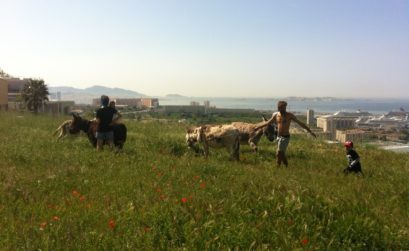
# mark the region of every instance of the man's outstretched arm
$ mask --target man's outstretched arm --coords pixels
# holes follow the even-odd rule
[[[316,134],[313,132],[311,130],[306,124],[299,120],[298,120],[294,115],[293,120],[303,128],[307,130],[312,136],[316,138]]]

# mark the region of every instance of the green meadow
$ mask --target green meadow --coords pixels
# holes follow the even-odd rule
[[[254,154],[247,145],[241,146],[240,162],[231,161],[225,149],[212,150],[208,159],[189,150],[185,144],[186,126],[173,121],[124,121],[128,128],[128,139],[121,153],[106,151],[96,153],[84,135],[57,142],[52,133],[67,117],[60,117],[0,112],[0,250],[260,250],[409,250],[409,154],[400,154],[377,149],[371,145],[357,144],[356,149],[361,156],[365,176],[343,175],[342,170],[346,165],[345,152],[341,144],[329,144],[306,135],[293,135],[288,150],[289,168],[275,168],[275,155],[276,145],[263,138],[259,145],[260,153]]]

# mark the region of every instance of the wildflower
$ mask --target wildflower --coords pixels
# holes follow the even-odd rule
[[[76,190],[74,190],[73,189],[72,194],[74,197],[78,197],[82,195]]]
[[[111,229],[115,229],[116,225],[115,221],[112,219],[110,219],[108,225],[109,228]]]
[[[206,186],[207,185],[203,182],[201,182],[199,186],[200,188],[204,189]]]
[[[187,203],[188,199],[185,197],[184,196],[181,200],[182,203]]]
[[[151,230],[151,228],[147,226],[144,227],[144,232],[150,232]]]
[[[86,198],[83,194],[80,198],[80,201],[85,201]]]
[[[160,197],[161,200],[163,200],[167,197],[165,195],[161,194]]]
[[[193,179],[195,179],[193,180],[200,179],[200,176],[196,175],[196,177],[195,175]]]
[[[301,244],[303,245],[307,245],[309,242],[310,241],[306,238],[305,238],[301,240]]]
[[[47,225],[47,222],[44,222],[40,223],[40,230],[43,231]]]
[[[59,221],[60,219],[61,218],[57,216],[53,216],[52,220],[53,218],[53,221]]]

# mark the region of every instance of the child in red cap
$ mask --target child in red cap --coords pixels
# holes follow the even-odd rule
[[[360,162],[360,158],[358,154],[353,148],[353,142],[351,141],[346,141],[344,144],[344,145],[346,149],[346,156],[348,160],[348,164],[347,168],[344,169],[344,173],[347,174],[351,172],[359,173],[363,174],[362,171]]]

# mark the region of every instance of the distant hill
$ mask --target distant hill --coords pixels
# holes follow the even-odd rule
[[[137,92],[129,90],[118,88],[113,88],[102,86],[95,85],[84,89],[77,88],[65,86],[53,87],[49,87],[49,92],[54,93],[61,92],[61,100],[72,100],[78,104],[92,104],[92,99],[97,98],[104,94],[112,98],[135,98],[146,97],[147,95]]]
[[[164,97],[175,98],[185,98],[187,97],[179,94],[168,94]]]

